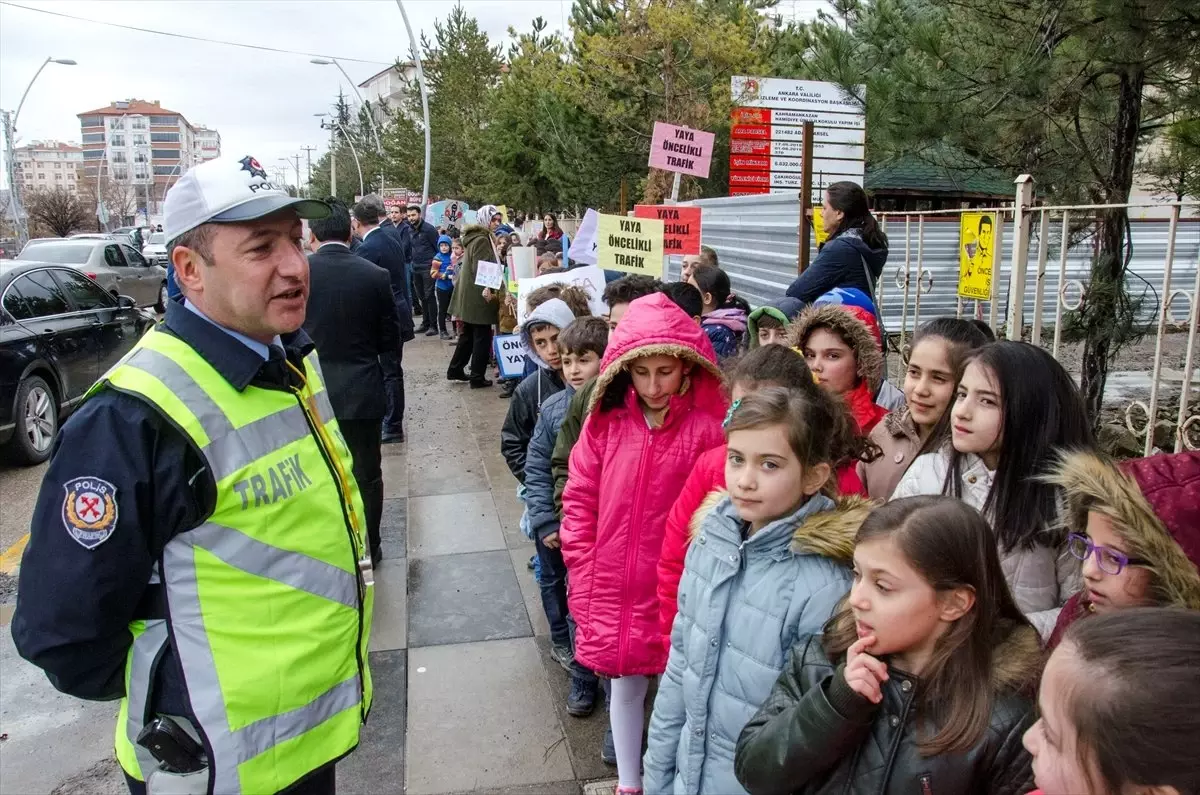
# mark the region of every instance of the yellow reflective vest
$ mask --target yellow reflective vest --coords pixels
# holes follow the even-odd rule
[[[186,434],[203,456],[216,484],[215,509],[202,525],[177,535],[167,543],[152,583],[161,583],[166,595],[166,619],[136,620],[130,626],[134,639],[126,664],[126,698],[122,700],[115,739],[117,758],[127,774],[142,781],[157,764],[134,740],[149,719],[154,672],[168,641],[177,655],[209,762],[211,793],[274,793],[355,748],[372,699],[367,654],[374,592],[365,541],[363,504],[351,471],[351,456],[335,420],[314,351],[304,359],[303,388],[281,391],[250,386],[239,392],[185,341],[153,329],[88,394],[110,387],[145,399]]]

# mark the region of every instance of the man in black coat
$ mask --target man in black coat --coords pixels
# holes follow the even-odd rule
[[[337,421],[353,457],[353,473],[362,494],[372,559],[378,563],[381,556],[380,526],[383,502],[380,424],[387,411],[382,360],[392,358],[401,347],[399,319],[388,272],[349,251],[351,223],[348,208],[337,199],[327,199],[332,211],[327,219],[310,222],[310,291],[304,328],[314,342],[320,355],[325,383]]]
[[[386,270],[389,274],[393,300],[397,312],[400,330],[400,339],[393,357],[381,357],[380,362],[384,370],[385,391],[387,396],[387,410],[383,420],[382,439],[384,443],[402,442],[404,438],[402,421],[405,404],[402,361],[403,357],[403,343],[414,339],[414,334],[410,299],[408,289],[407,267],[401,242],[392,234],[378,225],[383,214],[383,203],[377,196],[368,196],[355,205],[351,219],[352,231],[362,236],[362,242],[354,253]]]
[[[438,250],[438,230],[422,218],[423,208],[416,204],[407,206],[407,233],[412,247],[410,263],[415,305],[423,307],[422,323],[415,333],[424,333],[430,336],[437,335],[436,301],[434,280],[430,276],[430,265]]]

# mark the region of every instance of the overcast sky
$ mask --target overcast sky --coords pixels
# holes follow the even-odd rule
[[[114,28],[25,9],[0,3],[0,107],[14,111],[28,82],[46,57],[76,59],[78,66],[47,65],[24,105],[19,121],[18,144],[45,138],[79,141],[80,129],[76,114],[126,98],[157,100],[165,107],[183,114],[192,123],[218,128],[224,154],[252,154],[269,166],[282,165],[277,158],[299,153],[302,146],[316,146],[315,161],[329,139],[312,114],[327,110],[341,86],[349,95],[353,90],[335,67],[312,65],[308,55],[266,52]],[[214,39],[372,62],[342,61],[352,80],[359,83],[409,52],[407,34],[395,0],[14,0],[18,5],[89,19]],[[524,33],[539,14],[553,31],[564,29],[572,0],[462,0],[494,43],[506,43],[509,25]],[[449,0],[406,0],[405,5],[415,33],[432,37],[435,19],[447,16]],[[824,0],[782,0],[784,16],[811,17]]]

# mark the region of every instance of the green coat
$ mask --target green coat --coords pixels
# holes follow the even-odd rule
[[[482,226],[472,225],[465,228],[462,237],[464,253],[459,264],[458,275],[450,307],[450,313],[467,323],[479,325],[494,325],[498,323],[499,298],[495,298],[491,301],[486,301],[483,297],[483,288],[475,285],[477,265],[481,261],[495,261],[496,253],[493,247],[490,233]]]

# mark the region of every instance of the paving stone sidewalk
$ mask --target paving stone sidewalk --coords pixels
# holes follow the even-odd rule
[[[500,430],[508,405],[497,388],[477,390],[444,379],[452,345],[421,336],[405,347],[406,444],[384,446],[385,511],[383,523],[384,559],[376,573],[376,605],[370,657],[376,700],[359,749],[338,767],[338,792],[424,795],[473,792],[519,795],[563,795],[598,792],[616,773],[599,760],[607,717],[602,708],[585,720],[566,715],[567,673],[549,658],[549,634],[532,572],[526,567],[534,547],[518,530],[521,506],[515,495],[516,483],[500,454]]]

